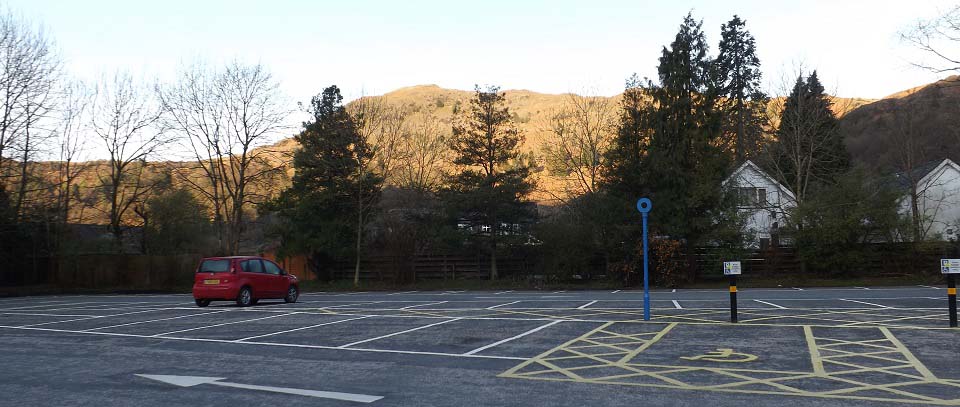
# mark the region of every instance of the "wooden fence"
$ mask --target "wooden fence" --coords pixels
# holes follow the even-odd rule
[[[372,256],[362,261],[360,276],[361,280],[396,281],[446,280],[463,279],[482,279],[489,278],[490,272],[490,262],[489,257],[481,257],[446,255],[423,255],[405,258],[392,256]],[[534,274],[534,264],[527,259],[518,257],[504,257],[498,259],[497,263],[499,275],[503,277],[513,277]],[[332,269],[332,279],[352,279],[355,272],[354,262],[339,262]]]
[[[194,273],[201,257],[195,254],[173,255],[98,254],[66,256],[55,258],[29,258],[14,264],[0,265],[0,286],[51,285],[66,288],[117,288],[137,290],[165,289],[175,287],[189,287],[192,283]]]
[[[194,270],[200,259],[199,255],[191,254],[168,256],[99,254],[67,256],[59,258],[24,258],[15,263],[0,264],[0,286],[49,285],[65,288],[120,288],[134,290],[165,289],[175,287],[188,287],[192,282]],[[440,280],[489,279],[489,258],[485,256],[439,255],[423,255],[408,257],[372,256],[362,260],[360,278],[364,281],[405,282]],[[950,243],[873,245],[854,270],[843,273],[843,277],[872,276],[889,276],[909,274],[938,274],[939,258],[960,256],[958,245]],[[691,260],[684,256],[673,260],[685,263],[692,261],[695,280],[722,279],[721,262],[725,260],[738,260],[742,262],[744,275],[763,277],[790,276],[801,273],[801,261],[796,249],[782,247],[743,254],[738,259],[724,258],[724,251],[714,248],[697,248]],[[501,278],[521,280],[541,278],[572,279],[573,275],[560,275],[545,269],[543,260],[535,255],[521,256],[514,254],[498,258],[498,271]],[[351,280],[354,274],[354,263],[349,260],[327,265],[324,279]],[[282,265],[305,280],[317,278],[306,259],[283,259]],[[604,270],[603,258],[588,262],[594,270],[583,270],[583,276],[612,279],[620,278]]]

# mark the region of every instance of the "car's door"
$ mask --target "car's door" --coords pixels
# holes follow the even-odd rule
[[[273,296],[280,297],[285,295],[289,281],[282,272],[280,267],[272,261],[264,259],[263,261],[265,273],[270,281],[270,285]]]
[[[258,259],[249,259],[241,261],[241,269],[245,277],[252,289],[255,298],[262,298],[272,296],[270,285],[269,277],[264,271],[262,262]]]

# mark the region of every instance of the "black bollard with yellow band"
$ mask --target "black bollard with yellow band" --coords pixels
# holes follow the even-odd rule
[[[958,327],[957,304],[957,293],[955,276],[960,273],[960,259],[941,259],[941,272],[946,275],[947,285],[949,324],[950,327]]]
[[[729,276],[730,313],[731,311],[731,323],[738,323],[737,300],[737,276],[741,274],[741,264],[738,260],[734,262],[724,262],[724,275]]]
[[[949,319],[950,327],[958,327],[957,302],[957,291],[954,274],[948,274],[947,277],[948,288],[947,289],[948,299]]]

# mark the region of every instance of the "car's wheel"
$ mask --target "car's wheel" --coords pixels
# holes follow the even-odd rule
[[[295,303],[297,300],[299,296],[299,292],[297,287],[293,285],[292,285],[288,288],[287,293],[288,294],[284,297],[284,301],[287,303]]]
[[[254,302],[252,291],[249,287],[243,287],[238,294],[236,301],[237,305],[244,307],[252,305]]]
[[[198,307],[207,307],[211,302],[211,300],[207,299],[195,299],[195,302]]]

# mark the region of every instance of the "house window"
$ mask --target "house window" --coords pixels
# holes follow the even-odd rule
[[[767,197],[767,192],[765,188],[743,187],[738,189],[740,204],[743,207],[759,208],[768,206]]]

